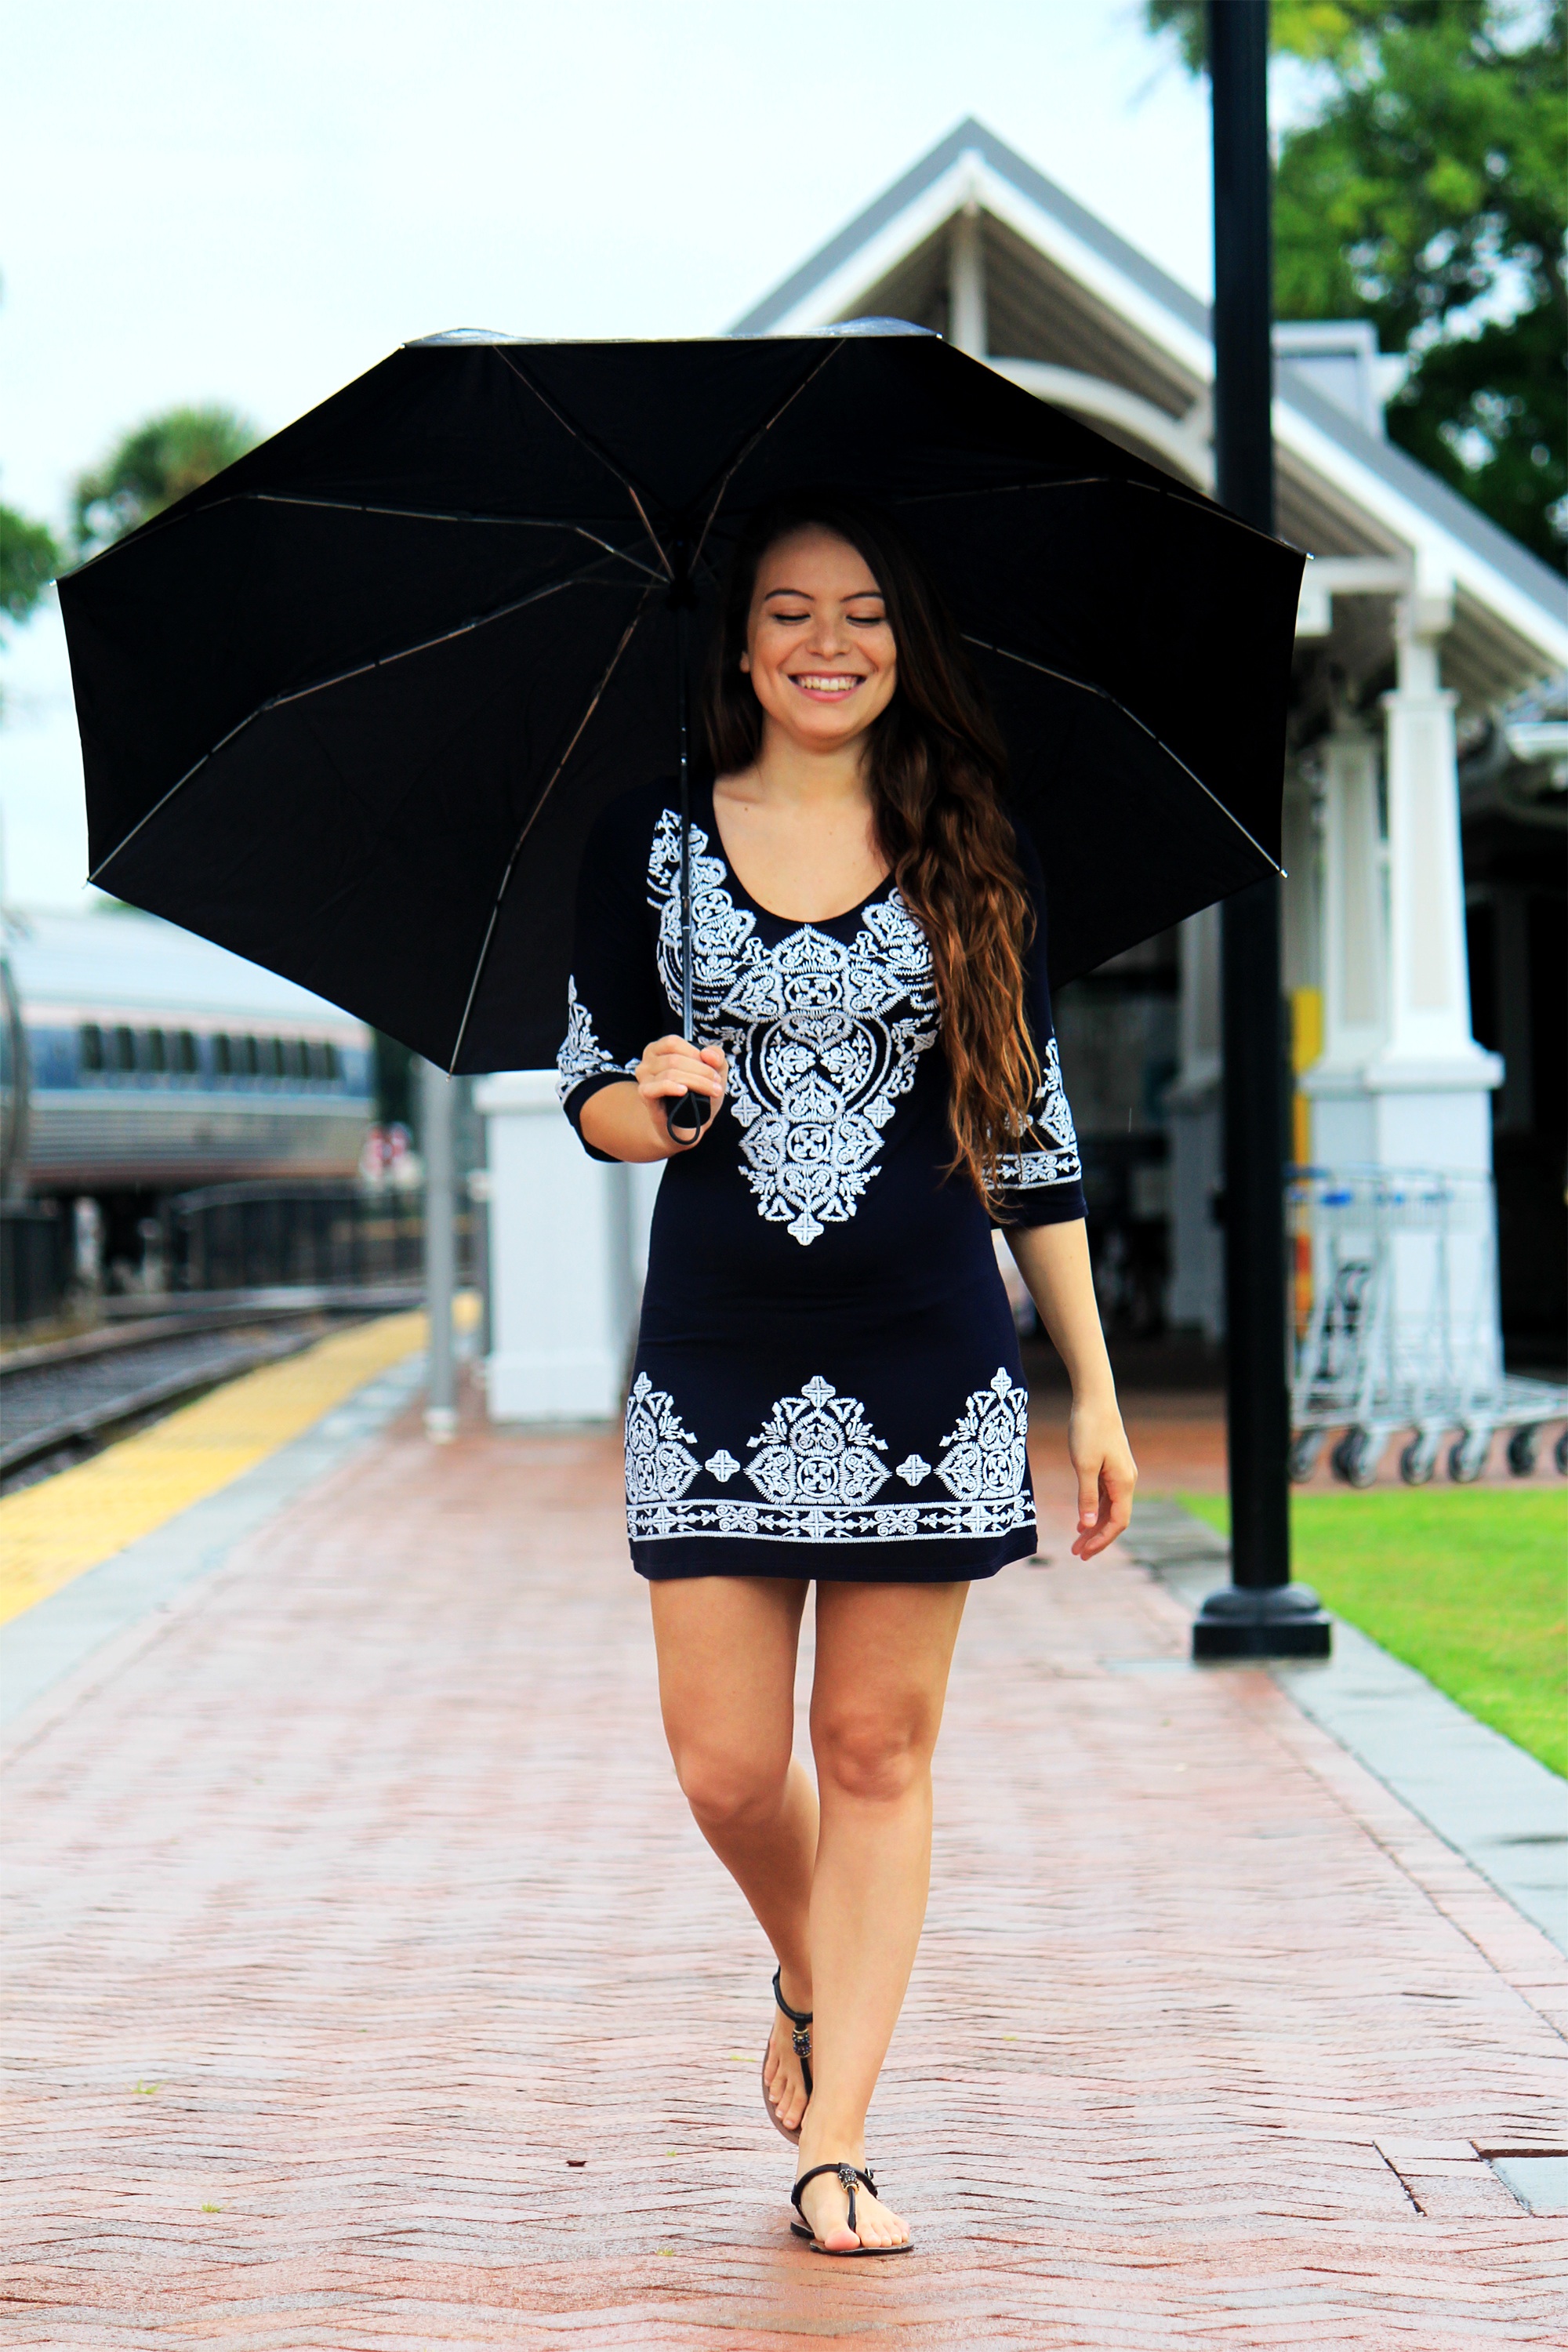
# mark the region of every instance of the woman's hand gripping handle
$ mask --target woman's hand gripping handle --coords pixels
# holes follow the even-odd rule
[[[631,1079],[599,1088],[584,1104],[580,1119],[584,1141],[611,1158],[633,1164],[668,1160],[691,1149],[706,1130],[727,1089],[727,1063],[719,1046],[699,1047],[677,1036],[665,1036],[647,1045]],[[685,1107],[693,1102],[702,1116],[693,1123]]]
[[[667,1036],[648,1045],[636,1073],[638,1093],[652,1110],[662,1107],[668,1135],[679,1149],[688,1149],[699,1139],[723,1097],[727,1078],[726,1058],[717,1045],[700,1049],[688,1040]]]

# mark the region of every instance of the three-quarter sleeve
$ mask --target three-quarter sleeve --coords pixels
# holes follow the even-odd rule
[[[624,803],[613,803],[595,824],[585,847],[578,887],[573,965],[568,989],[566,1032],[556,1058],[558,1096],[589,1157],[610,1160],[582,1136],[582,1110],[594,1093],[633,1075],[647,1044],[671,1028],[670,1012],[658,977],[646,884],[647,826],[639,838],[634,813]]]
[[[1080,1158],[1069,1105],[1063,1084],[1047,977],[1044,880],[1032,841],[1020,830],[1017,838],[1019,863],[1035,908],[1034,929],[1024,954],[1024,1008],[1042,1076],[1017,1152],[1004,1154],[999,1167],[1003,1181],[998,1203],[1005,1223],[1034,1226],[1084,1218],[1086,1212]]]

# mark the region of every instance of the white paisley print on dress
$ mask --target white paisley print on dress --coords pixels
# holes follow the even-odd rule
[[[696,1442],[693,1433],[683,1425],[668,1392],[653,1388],[646,1372],[638,1372],[626,1402],[625,1432],[626,1488],[628,1505],[679,1502],[702,1466],[689,1448]]]
[[[949,1449],[937,1462],[937,1475],[952,1496],[972,1502],[1005,1500],[1021,1490],[1026,1475],[1027,1391],[999,1368],[988,1387],[971,1393],[960,1422],[942,1443]]]
[[[570,1092],[586,1077],[612,1072],[618,1076],[636,1072],[638,1062],[616,1063],[597,1039],[589,1010],[578,997],[574,977],[568,984],[568,1028],[556,1057],[558,1097],[563,1106]]]
[[[721,1045],[730,1064],[730,1097],[750,1184],[763,1221],[782,1224],[805,1247],[830,1224],[849,1220],[874,1175],[883,1130],[913,1083],[920,1056],[937,1038],[939,1017],[929,944],[897,892],[867,905],[847,944],[809,923],[792,929],[771,949],[759,938],[755,915],[737,907],[727,887],[726,864],[708,852],[709,835],[695,824],[690,835],[695,1026],[699,1043]],[[649,901],[659,910],[658,966],[671,1005],[680,1001],[679,821],[667,809],[656,827],[648,866]]]
[[[627,1407],[627,1525],[633,1541],[706,1537],[811,1543],[971,1539],[1005,1535],[1034,1521],[1026,1475],[1026,1391],[1000,1369],[988,1387],[972,1392],[936,1472],[952,1498],[879,1504],[870,1500],[888,1481],[887,1445],[871,1426],[863,1404],[817,1374],[797,1393],[777,1398],[752,1445],[744,1475],[763,1499],[689,1497],[687,1491],[700,1466],[719,1484],[726,1484],[742,1467],[723,1447],[700,1465],[688,1449],[698,1441],[684,1426],[669,1395],[639,1373]],[[919,1486],[931,1473],[918,1452],[900,1465],[897,1474],[907,1485]]]
[[[887,1482],[889,1471],[877,1455],[888,1449],[868,1424],[863,1405],[856,1399],[840,1396],[826,1380],[815,1375],[800,1393],[778,1399],[759,1434],[749,1442],[760,1449],[746,1465],[746,1477],[773,1504],[863,1504]]]
[[[997,1165],[1000,1182],[1011,1190],[1026,1190],[1075,1181],[1081,1177],[1081,1164],[1073,1121],[1062,1078],[1058,1041],[1053,1035],[1047,1040],[1041,1059],[1041,1081],[1031,1108],[1026,1148],[1017,1153],[1002,1155]]]

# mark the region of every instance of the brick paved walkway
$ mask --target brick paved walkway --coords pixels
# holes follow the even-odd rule
[[[278,1518],[238,1559],[35,1709],[7,1768],[12,2187],[3,2328],[20,2347],[1492,2347],[1561,2343],[1565,2230],[1523,2213],[1474,2151],[1561,2147],[1568,1963],[1255,1671],[1194,1672],[1174,1604],[1133,1567],[1016,1569],[975,1593],[940,1761],[939,1846],[928,1936],[873,2121],[873,2156],[920,2236],[912,2261],[837,2267],[795,2246],[784,2229],[790,2157],[763,2120],[754,2077],[769,2003],[761,1940],[685,1816],[661,1748],[643,1591],[624,1563],[611,1444],[468,1435],[437,1453],[410,1421]]]

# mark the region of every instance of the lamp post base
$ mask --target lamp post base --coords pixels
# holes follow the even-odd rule
[[[1331,1622],[1311,1588],[1297,1582],[1259,1589],[1229,1586],[1208,1595],[1193,1626],[1192,1656],[1198,1662],[1276,1658],[1328,1658],[1331,1652]]]

